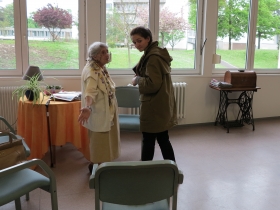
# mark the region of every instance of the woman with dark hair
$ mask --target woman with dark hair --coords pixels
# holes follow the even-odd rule
[[[120,138],[118,116],[118,107],[115,95],[115,85],[108,72],[105,65],[110,61],[110,57],[107,45],[101,42],[95,42],[89,46],[87,62],[83,70],[81,78],[82,94],[81,101],[82,107],[78,120],[83,126],[87,128],[90,141],[90,159],[91,163],[89,166],[90,173],[92,170],[93,163],[99,164],[105,162],[109,162],[119,157],[120,153]]]
[[[172,58],[169,54],[166,48],[160,48],[157,41],[153,42],[151,31],[147,28],[141,26],[133,29],[130,33],[131,40],[135,46],[140,52],[144,51],[144,53],[137,65],[133,69],[135,75],[132,80],[132,85],[139,87],[141,105],[140,110],[140,128],[143,137],[142,142],[141,160],[143,161],[152,160],[154,155],[155,145],[155,139],[158,142],[164,159],[169,159],[175,161],[175,157],[172,145],[169,140],[168,130],[177,124],[176,107],[173,86],[170,73],[171,73],[171,64]]]

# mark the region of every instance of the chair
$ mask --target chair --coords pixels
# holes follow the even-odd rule
[[[138,87],[132,86],[120,86],[116,87],[116,96],[118,103],[118,107],[127,108],[140,108],[139,91]],[[120,130],[125,131],[140,131],[140,122],[139,115],[135,114],[119,114],[119,120]]]
[[[30,155],[30,149],[26,143],[21,136],[17,135],[16,134],[15,130],[13,128],[7,121],[4,117],[0,116],[0,121],[4,121],[3,122],[7,127],[7,129],[8,127],[10,131],[18,137],[18,139],[22,139],[22,142],[25,149],[26,157],[29,157]],[[9,140],[9,136],[0,136],[0,144],[6,142],[10,141]]]
[[[113,162],[103,163],[97,167],[94,168],[89,181],[89,186],[91,189],[95,189],[95,210],[169,210],[170,201],[172,200],[172,210],[177,210],[177,198],[178,184],[183,183],[183,174],[178,169],[176,164],[170,160],[159,160],[157,161],[139,161],[117,162]],[[100,209],[100,200],[102,204]]]
[[[46,163],[41,160],[37,159],[33,159],[28,161],[0,170],[0,184],[1,188],[0,193],[0,206],[15,200],[15,204],[16,210],[21,210],[20,196],[27,194],[31,191],[37,188],[40,188],[50,193],[51,194],[52,210],[57,210],[58,208],[56,182],[54,174],[50,168],[48,167]],[[28,168],[37,165],[42,168],[48,177],[45,176],[33,170]],[[30,198],[28,197],[25,199],[27,200]]]

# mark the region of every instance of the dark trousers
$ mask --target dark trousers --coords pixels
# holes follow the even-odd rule
[[[168,130],[166,130],[166,131],[158,133],[150,133],[142,132],[143,137],[142,142],[141,160],[144,161],[153,160],[155,147],[155,141],[156,139],[158,143],[162,153],[164,159],[173,160],[175,163],[175,157],[174,153],[173,148],[169,140]]]

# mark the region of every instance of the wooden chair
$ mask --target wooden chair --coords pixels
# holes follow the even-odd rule
[[[175,162],[168,160],[159,160],[157,161],[136,161],[103,163],[98,166],[96,164],[89,181],[89,186],[91,189],[95,189],[95,210],[165,210],[170,210],[169,206],[172,200],[172,210],[177,210],[177,199],[178,185],[183,183],[183,174],[179,171]],[[103,205],[99,205],[101,201]]]

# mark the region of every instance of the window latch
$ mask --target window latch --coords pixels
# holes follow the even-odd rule
[[[207,40],[207,37],[204,41],[204,42],[200,50],[201,50],[200,53],[202,56],[203,49],[205,46],[205,44]]]

